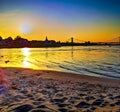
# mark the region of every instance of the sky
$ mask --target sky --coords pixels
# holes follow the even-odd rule
[[[120,36],[120,0],[0,0],[0,35],[4,38],[6,38],[10,36],[14,38],[18,35],[29,40],[45,40],[46,35],[50,40],[63,41],[68,41],[72,36],[77,42],[77,40],[88,41],[108,41]]]

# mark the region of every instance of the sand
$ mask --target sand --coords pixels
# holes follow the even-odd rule
[[[78,74],[69,73],[52,71],[42,70],[37,70],[18,68],[1,68],[4,72],[8,78],[8,87],[7,91],[2,97],[0,101],[0,112],[120,112],[120,80],[103,78],[99,78],[91,76],[87,76]]]

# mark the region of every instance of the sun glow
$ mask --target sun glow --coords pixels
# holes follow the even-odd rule
[[[27,23],[23,24],[20,26],[20,30],[23,34],[27,34],[31,32],[32,30],[32,28],[30,24],[25,24]]]

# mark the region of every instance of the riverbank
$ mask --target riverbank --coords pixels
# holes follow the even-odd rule
[[[1,99],[0,104],[0,112],[80,112],[85,111],[85,112],[89,111],[94,112],[92,111],[99,112],[104,112],[102,111],[108,112],[110,111],[115,112],[120,111],[120,80],[111,79],[94,77],[77,74],[61,72],[51,71],[41,70],[37,70],[18,68],[1,68],[4,72],[8,78],[8,88],[7,93],[3,95],[3,99]]]

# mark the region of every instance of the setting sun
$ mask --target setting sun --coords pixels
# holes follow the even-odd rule
[[[24,23],[26,24],[22,24],[20,27],[20,29],[21,33],[25,34],[29,34],[32,30],[32,29],[31,25]]]

